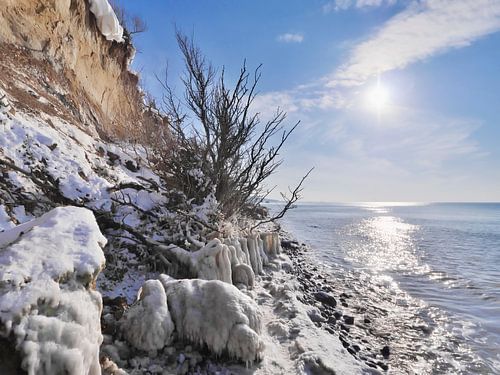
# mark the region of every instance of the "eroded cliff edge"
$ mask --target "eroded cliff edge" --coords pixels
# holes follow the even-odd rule
[[[135,51],[130,42],[126,40],[121,43],[107,40],[98,29],[95,16],[90,12],[90,2],[86,0],[3,0],[0,4],[0,87],[6,92],[17,107],[26,110],[60,117],[75,125],[85,128],[90,133],[96,131],[109,136],[125,134],[141,116],[142,95],[138,86],[138,76],[130,72],[128,68]]]

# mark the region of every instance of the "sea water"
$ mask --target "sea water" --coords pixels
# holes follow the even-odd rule
[[[500,203],[357,203],[353,204],[300,204],[282,220],[282,226],[311,247],[311,254],[337,279],[353,291],[355,298],[368,305],[381,316],[376,321],[376,329],[388,331],[388,341],[392,350],[390,361],[391,373],[438,374],[500,374]]]

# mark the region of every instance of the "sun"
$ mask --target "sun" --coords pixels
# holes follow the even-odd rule
[[[367,103],[370,109],[374,110],[380,114],[386,110],[390,101],[390,94],[388,89],[379,82],[375,86],[369,89],[367,93]]]

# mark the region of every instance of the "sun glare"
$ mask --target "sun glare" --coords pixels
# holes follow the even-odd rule
[[[367,98],[368,104],[371,109],[375,110],[379,113],[383,112],[387,107],[389,103],[390,97],[389,92],[386,87],[382,86],[379,82],[377,85],[369,90],[367,94]]]

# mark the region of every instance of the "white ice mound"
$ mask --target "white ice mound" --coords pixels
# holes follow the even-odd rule
[[[30,374],[100,374],[99,357],[99,347],[102,341],[100,326],[100,315],[102,308],[102,300],[100,294],[91,289],[99,272],[104,265],[105,259],[101,248],[105,245],[106,240],[101,234],[91,211],[75,207],[66,207],[55,209],[37,219],[0,234],[0,334],[7,339],[13,341],[22,358],[21,367]]]
[[[248,362],[260,359],[264,346],[259,335],[261,330],[261,315],[255,302],[232,285],[217,280],[207,281],[198,279],[182,280],[175,280],[165,275],[161,275],[160,280],[165,288],[170,312],[179,338],[188,340],[199,345],[206,345],[213,352],[218,355],[226,352],[230,356]]]
[[[110,41],[123,42],[123,28],[120,24],[118,19],[113,9],[107,0],[90,0],[90,11],[95,15],[98,27],[101,33]]]
[[[141,289],[138,301],[125,313],[122,323],[122,330],[125,337],[135,348],[146,351],[158,350],[171,343],[174,326],[167,305],[167,299],[164,288],[161,282],[157,280],[149,280],[144,283]]]

